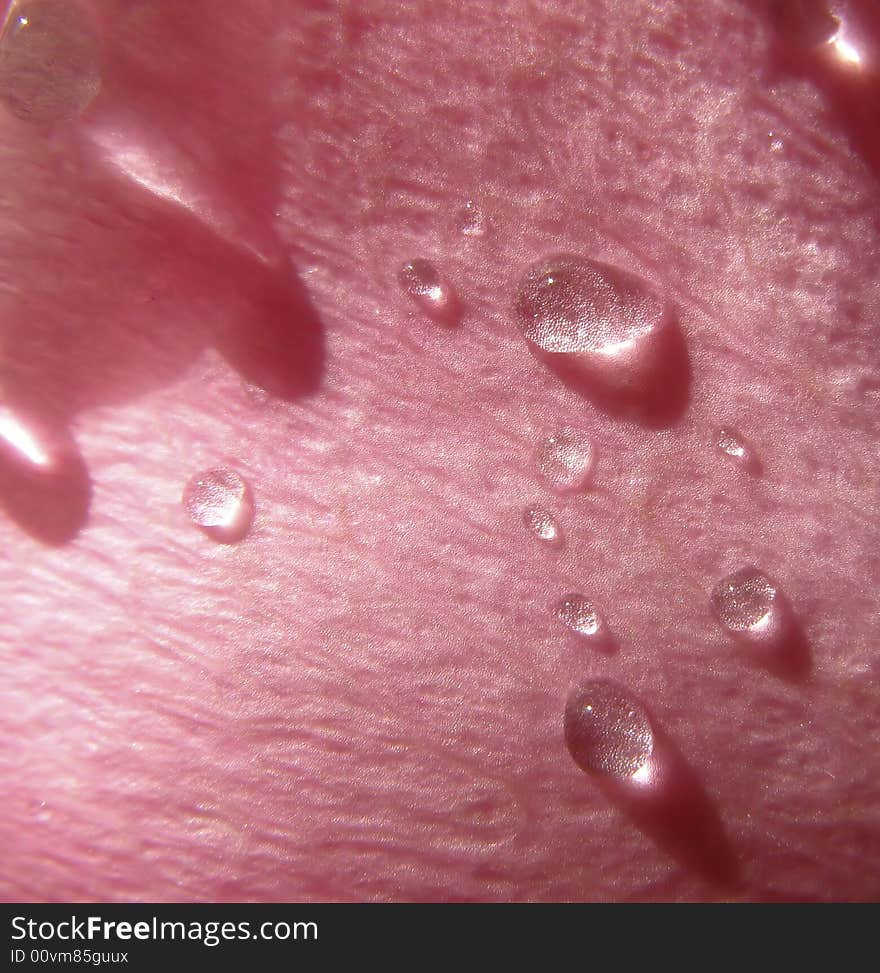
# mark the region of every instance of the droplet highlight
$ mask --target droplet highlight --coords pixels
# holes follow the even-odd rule
[[[557,602],[554,608],[554,612],[557,618],[571,630],[587,638],[597,642],[602,640],[607,631],[606,626],[603,619],[591,601],[581,594],[573,593],[566,595]]]
[[[443,276],[433,262],[421,258],[408,261],[403,265],[398,274],[400,286],[422,312],[436,322],[448,326],[455,326],[460,321],[460,304],[456,293],[450,282]]]
[[[572,428],[564,428],[552,434],[539,445],[537,455],[540,471],[547,483],[558,492],[575,492],[585,487],[593,471],[595,452],[593,444],[589,437]]]
[[[553,515],[545,507],[533,506],[526,509],[523,513],[523,523],[536,539],[548,546],[557,547],[562,545],[562,532],[560,527]]]
[[[183,504],[192,522],[215,540],[225,543],[232,543],[242,539],[247,533],[253,520],[254,508],[253,496],[248,484],[236,471],[226,468],[216,468],[196,475],[186,485],[183,496]]]
[[[566,704],[564,719],[564,732],[566,744],[575,763],[588,773],[609,776],[620,780],[636,778],[648,768],[654,748],[654,733],[646,711],[639,701],[621,686],[611,681],[595,680],[583,684],[570,694]]]
[[[72,0],[28,0],[11,6],[0,35],[0,99],[7,110],[22,120],[47,123],[70,119],[82,112],[98,94],[101,84],[101,56],[97,37],[84,11]]]
[[[515,312],[519,326],[532,352],[580,392],[591,397],[608,410],[634,412],[643,420],[666,424],[680,414],[689,394],[690,371],[686,350],[669,304],[646,280],[618,267],[571,254],[558,254],[529,267],[520,282],[515,301]]]
[[[715,431],[713,438],[713,444],[716,450],[741,469],[753,475],[758,475],[761,471],[761,464],[754,449],[746,439],[732,427],[721,427]]]
[[[45,430],[31,424],[5,406],[0,406],[0,450],[22,468],[34,473],[52,473],[57,463],[56,446],[47,435]]]

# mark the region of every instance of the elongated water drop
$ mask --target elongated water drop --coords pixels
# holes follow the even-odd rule
[[[425,314],[438,323],[448,326],[455,326],[460,320],[460,305],[454,288],[431,261],[419,258],[406,262],[398,273],[399,283],[404,291]]]
[[[72,118],[81,112],[97,96],[101,83],[100,48],[95,34],[84,12],[74,0],[27,0],[12,5],[0,36],[0,99],[10,112],[23,120],[47,123]]]
[[[621,686],[611,681],[596,680],[585,683],[570,693],[565,709],[564,730],[566,744],[575,763],[589,773],[605,775],[622,780],[631,779],[647,769],[654,749],[654,734],[648,715],[640,702]]]
[[[761,471],[761,464],[753,448],[744,437],[735,430],[729,427],[722,427],[717,429],[713,437],[714,445],[718,452],[726,457],[741,469],[754,475],[758,475]]]
[[[577,491],[585,486],[592,472],[594,461],[594,448],[590,439],[585,435],[572,428],[564,428],[550,436],[538,446],[537,456],[541,473],[550,486],[559,492]]]
[[[253,519],[254,505],[252,493],[247,483],[236,471],[226,468],[216,468],[196,475],[186,485],[183,496],[183,503],[191,520],[209,536],[224,543],[232,543],[243,538],[249,529]]]
[[[523,523],[532,534],[540,541],[546,545],[556,547],[561,546],[563,541],[561,529],[553,515],[546,508],[539,506],[530,506],[523,513]]]
[[[631,411],[644,421],[667,422],[679,414],[688,398],[689,372],[686,350],[669,304],[645,280],[618,267],[570,254],[559,254],[531,266],[521,280],[515,302],[517,321],[533,353],[580,391],[591,396],[610,411]]]

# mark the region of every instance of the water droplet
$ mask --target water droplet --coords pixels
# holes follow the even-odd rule
[[[555,605],[555,616],[571,630],[591,639],[599,640],[606,634],[606,627],[602,618],[590,601],[581,594],[572,593],[565,596]]]
[[[11,9],[0,36],[0,97],[8,110],[20,119],[46,123],[72,118],[81,112],[97,96],[101,83],[100,51],[98,41],[82,10],[69,0],[26,0]]]
[[[663,321],[664,304],[642,280],[618,268],[564,253],[531,267],[521,283],[517,304],[521,327],[527,339],[546,351],[554,353],[586,352],[609,360],[633,349]]]
[[[754,567],[748,566],[721,580],[711,594],[711,605],[720,624],[732,634],[740,636],[761,636],[775,627],[781,607],[780,592],[767,576]]]
[[[551,487],[560,492],[575,491],[581,489],[586,483],[592,471],[594,462],[594,448],[590,439],[572,428],[565,428],[549,436],[538,448],[538,460],[541,472]]]
[[[52,818],[52,811],[45,800],[34,800],[30,802],[33,818],[37,823],[44,824],[50,822]]]
[[[534,506],[526,509],[523,514],[523,523],[538,540],[550,546],[559,546],[562,542],[562,532],[557,522],[551,513],[543,507]]]
[[[761,472],[761,465],[753,449],[744,437],[735,430],[729,427],[720,427],[714,434],[714,445],[717,450],[747,472],[757,475]]]
[[[719,581],[710,595],[711,608],[719,624],[734,638],[748,648],[753,660],[782,677],[799,680],[809,673],[812,663],[810,650],[804,633],[786,597],[777,584],[754,566],[747,566]]]
[[[569,254],[557,254],[530,267],[521,279],[515,303],[518,324],[533,353],[586,395],[591,395],[609,410],[624,408],[642,413],[642,418],[666,421],[681,411],[688,395],[689,371],[686,350],[668,304],[645,280],[618,267]]]
[[[581,685],[570,694],[565,708],[564,729],[566,744],[574,761],[585,771],[625,779],[631,779],[647,768],[654,749],[654,733],[645,709],[626,689],[610,681],[596,680]]]
[[[474,237],[482,237],[486,231],[486,221],[482,211],[475,201],[469,199],[459,211],[457,223],[459,231],[462,235]]]
[[[253,520],[254,508],[253,498],[249,486],[239,474],[228,468],[217,468],[198,474],[189,481],[184,490],[183,503],[191,520],[213,539],[226,543],[231,543],[244,538]]]
[[[409,261],[403,265],[397,277],[402,288],[422,311],[436,322],[450,326],[457,324],[460,317],[460,305],[453,287],[432,262],[420,258]]]

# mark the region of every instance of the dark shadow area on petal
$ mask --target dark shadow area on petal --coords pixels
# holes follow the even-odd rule
[[[594,635],[585,635],[569,629],[569,640],[571,648],[579,652],[594,652],[600,655],[610,658],[620,653],[620,645],[618,639],[606,628]]]
[[[609,369],[598,370],[591,356],[572,354],[552,354],[531,345],[533,353],[542,361],[571,389],[610,416],[634,422],[650,428],[668,428],[680,421],[691,401],[692,370],[686,342],[677,320],[673,316],[657,339],[648,364],[640,364],[631,374],[617,374]]]
[[[88,520],[92,494],[92,481],[79,449],[63,430],[55,439],[45,463],[31,462],[7,442],[0,443],[0,506],[7,516],[34,539],[46,545],[57,546],[70,542],[83,528]]]
[[[281,399],[290,400],[315,392],[320,386],[325,367],[325,346],[323,326],[305,289],[292,268],[286,266],[276,270],[265,268],[259,279],[251,284],[251,301],[236,318],[220,328],[214,339],[217,349],[244,380]]]
[[[790,683],[802,683],[810,677],[813,666],[812,652],[804,629],[787,599],[780,594],[778,598],[780,621],[778,629],[768,643],[752,642],[745,638],[738,639],[740,657],[746,662]]]
[[[694,770],[690,767],[672,740],[654,725],[654,750],[645,769],[644,783],[629,779],[622,782],[610,777],[593,777],[607,799],[629,817],[637,827],[662,849],[686,868],[727,889],[735,888],[739,883],[739,869],[734,849],[727,836],[719,813]]]
[[[756,631],[732,632],[740,657],[745,663],[791,683],[800,683],[808,679],[813,668],[813,656],[806,633],[789,600],[778,587],[773,610],[773,616],[766,629]]]

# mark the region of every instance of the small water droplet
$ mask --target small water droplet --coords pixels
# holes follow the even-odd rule
[[[778,624],[781,605],[780,592],[767,576],[753,566],[747,566],[723,579],[716,585],[711,595],[712,608],[720,624],[732,634],[739,636],[759,637],[769,632]]]
[[[746,566],[718,582],[710,596],[711,608],[718,622],[726,632],[748,649],[754,661],[783,678],[799,680],[809,675],[812,663],[810,649],[804,633],[786,596],[775,582],[754,566]]]
[[[567,427],[556,432],[541,443],[538,450],[538,460],[541,472],[551,487],[560,492],[576,491],[584,487],[592,471],[594,463],[594,448],[590,438],[571,428]]]
[[[45,824],[52,820],[52,811],[45,800],[35,800],[31,802],[31,808],[34,820],[38,823]]]
[[[605,635],[606,627],[601,616],[590,601],[581,594],[573,593],[565,596],[555,605],[555,616],[574,632],[594,640],[599,640]]]
[[[543,507],[534,506],[526,509],[523,514],[523,523],[538,540],[550,546],[559,546],[562,542],[562,532],[557,522],[551,513]]]
[[[469,199],[459,211],[457,223],[459,231],[462,235],[473,237],[483,237],[486,231],[486,222],[485,217],[481,209],[475,201]]]
[[[648,767],[654,748],[654,733],[645,708],[625,689],[612,681],[596,680],[581,685],[570,694],[565,708],[564,729],[566,743],[573,760],[585,771],[621,779],[632,779]]]
[[[456,294],[451,284],[430,260],[418,258],[405,263],[399,272],[398,277],[400,285],[404,291],[424,313],[436,322],[449,326],[457,324],[460,318],[460,305]]]
[[[681,411],[688,394],[689,372],[686,351],[668,304],[644,279],[614,266],[567,253],[547,258],[529,268],[519,284],[515,305],[518,324],[532,352],[582,392],[604,399],[602,404],[610,409],[619,404],[664,419]]]
[[[743,470],[756,475],[761,472],[761,465],[754,450],[745,438],[737,431],[730,427],[722,427],[716,430],[713,439],[715,447],[721,454],[727,457]]]
[[[69,0],[26,0],[11,9],[0,36],[0,98],[11,113],[23,120],[47,123],[71,118],[82,112],[98,93],[101,83],[100,49],[96,36],[79,6]]]
[[[251,491],[245,480],[236,472],[227,468],[217,468],[196,475],[186,485],[183,496],[183,503],[191,520],[209,536],[224,543],[231,543],[242,539],[249,529],[253,519],[254,505]]]

